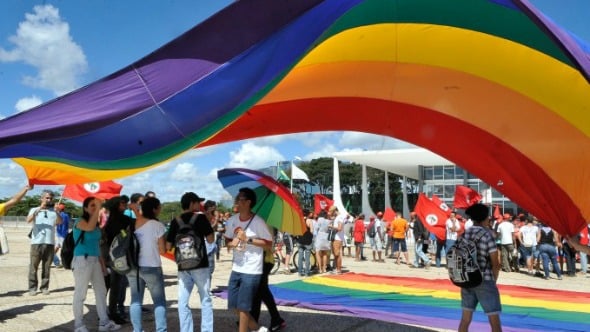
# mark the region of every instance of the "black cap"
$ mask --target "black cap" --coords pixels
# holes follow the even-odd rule
[[[193,192],[186,192],[181,198],[181,205],[185,208],[189,206],[191,202],[201,202],[205,200],[205,198],[202,198]]]

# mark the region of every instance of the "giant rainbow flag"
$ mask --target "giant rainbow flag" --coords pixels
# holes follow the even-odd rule
[[[398,277],[351,273],[340,275],[320,276],[272,285],[271,289],[279,304],[341,313],[365,318],[444,329],[458,329],[461,313],[460,290],[447,279],[426,279],[411,277]],[[521,332],[546,331],[590,331],[590,307],[589,303],[590,293],[542,289],[530,287],[499,285],[502,307],[501,321],[504,331]],[[479,306],[473,318],[471,331],[486,331],[490,329],[487,319]]]
[[[568,32],[525,0],[239,0],[146,57],[94,83],[32,109],[0,121],[0,158],[12,158],[24,168],[32,184],[74,184],[115,179],[131,175],[167,161],[192,148],[266,135],[331,130],[350,130],[392,136],[428,149],[452,161],[485,181],[563,234],[575,235],[590,218],[590,46],[578,37]]]

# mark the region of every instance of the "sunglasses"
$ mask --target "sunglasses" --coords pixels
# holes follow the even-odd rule
[[[44,218],[48,218],[47,213],[47,211],[44,211]]]

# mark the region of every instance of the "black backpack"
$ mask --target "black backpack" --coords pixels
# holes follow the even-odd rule
[[[483,273],[478,264],[477,253],[477,242],[484,236],[486,231],[482,230],[473,241],[465,239],[464,235],[459,237],[456,242],[448,251],[446,256],[447,260],[447,267],[450,280],[457,286],[464,288],[471,288],[479,286],[483,281]]]
[[[85,231],[81,231],[79,238],[74,242],[74,234],[73,236],[74,230],[68,233],[64,239],[61,249],[60,255],[61,261],[62,266],[66,269],[71,269],[71,265],[73,260],[75,247],[82,241],[83,243]]]
[[[175,260],[180,271],[185,270],[189,270],[197,268],[201,263],[205,255],[204,244],[202,238],[198,236],[194,233],[193,226],[199,214],[194,214],[187,225],[181,217],[175,217],[178,224],[178,231],[175,240],[175,253],[174,251]]]
[[[132,224],[129,229],[122,229],[113,240],[109,249],[109,254],[111,262],[111,266],[112,270],[120,274],[126,274],[134,269],[139,270],[139,262],[138,264],[140,247],[139,242],[134,232],[134,225]]]

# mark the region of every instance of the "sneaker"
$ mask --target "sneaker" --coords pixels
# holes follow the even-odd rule
[[[557,276],[559,277],[556,279],[561,280],[563,279],[562,276]]]
[[[85,326],[81,326],[77,328],[73,331],[76,332],[89,332],[89,331]]]
[[[272,323],[270,328],[270,332],[275,332],[279,331],[283,329],[287,326],[286,322],[282,318],[276,323]]]
[[[264,326],[260,326],[259,329],[252,331],[255,332],[267,332],[269,331],[268,328],[267,328]]]
[[[103,325],[99,325],[98,331],[115,331],[120,329],[122,327],[112,321],[109,321],[109,322]]]
[[[31,296],[35,296],[37,295],[37,291],[35,290],[29,290],[29,295]]]
[[[45,295],[49,295],[50,293],[51,292],[47,289],[43,289],[45,290],[42,290],[42,294]]]
[[[109,315],[109,318],[115,323],[119,325],[127,324],[128,323],[126,319],[123,317],[119,315]]]

